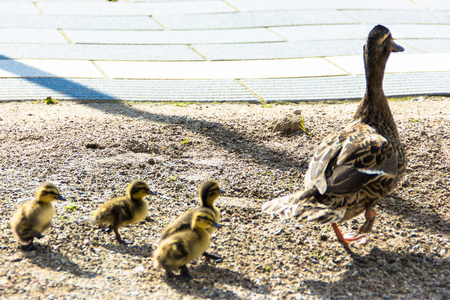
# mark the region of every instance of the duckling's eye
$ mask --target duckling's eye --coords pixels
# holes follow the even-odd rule
[[[58,194],[56,192],[52,191],[43,191],[42,193],[43,197],[45,195],[51,194],[52,195],[58,196]]]
[[[210,194],[213,194],[219,191],[220,191],[219,187],[216,187],[210,190]]]
[[[213,219],[212,221],[210,218],[202,216],[199,216],[198,218],[209,222],[213,223]]]

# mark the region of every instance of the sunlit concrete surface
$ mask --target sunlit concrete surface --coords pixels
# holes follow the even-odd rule
[[[385,91],[388,96],[450,93],[450,2],[446,0],[391,0],[371,1],[343,0],[292,1],[288,0],[170,0],[111,1],[99,0],[41,0],[0,1],[0,100],[35,100],[52,96],[60,99],[162,101],[293,101],[362,98],[365,88],[362,49],[369,31],[379,23],[390,28],[394,38],[405,48],[405,52],[392,54],[386,68]]]

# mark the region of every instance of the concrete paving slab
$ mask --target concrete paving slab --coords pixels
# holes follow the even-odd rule
[[[235,80],[133,80],[87,79],[42,78],[6,78],[0,80],[4,92],[0,93],[0,100],[35,100],[44,99],[49,96],[55,97],[60,100],[120,100],[141,101],[168,102],[180,102],[184,101],[195,102],[209,102],[232,101],[239,102],[243,101],[248,102],[258,102],[258,100],[249,90],[245,88]],[[19,89],[24,92],[19,94],[14,92]]]
[[[307,58],[303,59],[279,60],[245,61],[193,62],[132,62],[102,61],[97,63],[101,70],[111,78],[130,79],[140,78],[143,79],[228,79],[251,78],[269,78],[292,77],[328,76],[337,75],[347,75],[347,73],[325,60],[320,58]]]
[[[11,59],[56,59],[79,60],[105,60],[128,61],[204,61],[204,58],[198,54],[186,45],[109,45],[87,44],[30,44],[25,46],[17,43],[5,44],[0,44],[0,54]]]
[[[338,39],[346,40],[354,38],[362,39],[366,39],[368,34],[373,27],[373,25],[359,24],[348,24],[344,25],[336,25],[330,26],[326,25],[308,26],[273,27],[270,29],[290,41],[326,40],[340,40]]]
[[[325,25],[309,26],[272,27],[271,30],[286,38],[287,40],[292,41],[321,40],[334,40],[355,38],[362,38],[366,39],[369,32],[376,24],[347,24],[345,25],[337,25],[329,26]],[[420,38],[425,36],[428,38],[450,38],[450,25],[424,25],[410,24],[406,25],[402,24],[394,24],[387,26],[391,31],[394,38]]]
[[[0,99],[33,99],[56,95],[62,99],[107,99],[169,101],[256,101],[261,98],[270,101],[290,99],[297,100],[332,99],[361,98],[364,91],[362,48],[369,31],[378,23],[387,25],[399,43],[405,46],[407,52],[392,55],[389,61],[384,83],[386,92],[391,95],[449,93],[450,68],[449,62],[450,20],[449,0],[384,0],[376,1],[342,0],[293,1],[289,0],[122,0],[115,2],[100,0],[28,0],[0,1],[0,83],[3,88]]]
[[[429,39],[450,39],[450,25],[434,25],[436,24],[431,25],[411,24],[406,25],[404,24],[394,24],[389,26],[394,38],[412,39],[421,38],[425,37]]]
[[[212,13],[237,12],[236,10],[222,1],[193,1],[171,2],[134,3],[120,2],[109,2],[105,1],[102,3],[85,3],[87,2],[72,3],[38,2],[37,5],[44,14],[49,15],[70,15],[113,16],[136,16],[160,14],[189,14]]]
[[[405,40],[401,39],[398,42],[408,48],[408,53],[410,49],[414,49],[421,52],[430,53],[448,53],[450,49],[450,39],[409,39]]]
[[[242,80],[242,82],[267,102],[282,101],[307,101],[328,100],[351,99],[360,99],[364,96],[365,90],[365,75],[352,75],[350,76],[341,76],[306,78],[274,79],[254,79]],[[450,73],[436,72],[438,73],[412,73],[386,74],[384,81],[384,91],[387,96],[422,95],[426,94],[446,94],[450,93]],[[430,89],[435,92],[430,93]]]
[[[35,7],[31,1],[27,1],[27,3],[19,3],[14,1],[10,1],[8,2],[0,2],[0,15],[8,15],[12,14],[19,15],[26,15],[39,14],[39,10]]]
[[[446,0],[417,0],[416,3],[422,6],[432,10],[450,10],[450,2]]]
[[[64,44],[68,42],[64,37],[58,30],[54,29],[20,29],[10,28],[6,29],[4,28],[0,28],[0,43],[45,43],[49,44],[62,43]]]
[[[148,16],[63,16],[31,15],[5,15],[0,18],[0,28],[28,28],[63,29],[108,29],[131,30],[162,30],[163,28]]]
[[[385,24],[383,25],[392,24],[450,24],[450,11],[439,11],[417,10],[408,10],[410,11],[398,10],[345,10],[340,12],[342,12],[358,21],[359,23],[374,24]]]
[[[54,60],[18,60],[0,59],[0,78],[11,77],[58,77],[77,78],[75,77],[84,78],[105,78],[90,61]]]
[[[246,60],[269,59],[283,59],[292,58],[315,57],[321,57],[335,55],[362,55],[363,47],[365,40],[362,39],[358,40],[339,40],[329,41],[327,40],[319,41],[286,42],[266,43],[227,44],[196,44],[191,46],[209,60]]]
[[[215,30],[173,31],[118,31],[112,30],[108,31],[104,30],[65,30],[63,31],[70,40],[75,43],[110,44],[183,44],[206,43],[239,43],[262,42],[267,42],[284,41],[284,39],[267,29],[256,28],[254,29],[235,29]]]
[[[432,54],[395,54],[391,55],[386,66],[386,73],[396,73],[419,72],[450,72],[450,53],[434,53]],[[351,74],[364,74],[364,64],[362,58],[359,56],[341,56],[339,57],[327,57],[326,59],[330,61],[337,66],[350,73]]]
[[[342,0],[338,1],[328,0],[302,1],[282,0],[272,1],[274,0],[226,0],[232,5],[241,11],[262,11],[285,10],[290,10],[325,9],[323,8],[332,9],[377,9],[396,10],[401,9],[405,10],[416,9],[422,9],[424,8],[408,0],[401,0],[393,1],[389,0],[371,1],[347,0]]]
[[[153,17],[160,23],[169,29],[182,29],[186,30],[199,29],[212,29],[235,28],[255,28],[277,26],[285,26],[315,24],[346,24],[357,23],[354,19],[336,10],[305,11],[303,10],[291,10],[287,11],[272,11],[240,13],[213,14],[191,15],[154,15]]]

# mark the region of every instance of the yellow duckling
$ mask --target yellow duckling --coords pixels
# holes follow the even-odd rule
[[[164,268],[166,271],[167,277],[175,277],[171,269],[180,269],[180,277],[190,279],[191,277],[187,268],[186,264],[204,254],[210,243],[210,234],[207,230],[212,227],[220,228],[221,226],[215,222],[215,216],[212,210],[208,208],[201,208],[196,210],[192,216],[192,221],[190,227],[185,228],[169,236],[168,238],[161,240],[157,248],[153,254],[154,266],[158,269]]]
[[[56,200],[66,201],[61,195],[60,191],[53,183],[45,183],[36,190],[36,199],[25,203],[20,206],[14,214],[10,222],[12,230],[17,240],[21,244],[21,249],[26,251],[35,250],[36,248],[33,243],[33,239],[36,238],[40,239],[43,237],[42,233],[51,226],[51,221],[55,211],[55,207],[50,203]]]
[[[203,182],[199,189],[199,195],[200,207],[186,212],[179,217],[164,230],[161,234],[161,240],[165,239],[174,234],[180,231],[191,227],[193,217],[196,212],[200,211],[204,208],[208,208],[212,210],[214,214],[216,223],[220,222],[221,215],[220,211],[214,204],[218,197],[225,192],[220,189],[217,181],[211,180]],[[205,252],[203,255],[208,258],[218,261],[222,260],[222,258]],[[217,228],[212,226],[206,229],[210,234],[214,233]]]
[[[147,216],[149,208],[148,203],[143,198],[149,195],[157,195],[150,190],[148,185],[143,181],[136,180],[129,185],[126,191],[126,195],[114,198],[102,204],[94,213],[94,224],[98,225],[101,224],[109,224],[108,230],[113,230],[116,236],[116,239],[119,243],[128,244],[122,240],[118,230],[121,227],[141,221]]]

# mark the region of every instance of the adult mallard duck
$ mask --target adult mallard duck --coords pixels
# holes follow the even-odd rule
[[[282,213],[288,217],[296,217],[302,220],[308,219],[324,224],[331,223],[339,241],[343,243],[356,242],[365,244],[366,240],[362,234],[371,231],[376,215],[373,206],[381,199],[393,191],[406,169],[406,158],[392,114],[382,88],[385,66],[391,52],[400,52],[405,50],[395,43],[388,28],[378,25],[370,31],[364,50],[364,56],[366,79],[366,92],[351,122],[341,131],[329,136],[322,141],[310,162],[304,181],[304,191],[269,201],[263,205],[263,211],[274,213]],[[359,235],[343,235],[339,229],[337,223],[349,220],[365,211],[366,221],[359,231]]]
[[[10,221],[13,232],[17,240],[21,245],[21,249],[26,251],[35,250],[36,248],[33,243],[34,238],[40,239],[43,237],[42,233],[51,226],[51,221],[55,212],[55,209],[51,202],[58,200],[66,201],[61,195],[60,191],[53,183],[45,183],[36,190],[36,199],[22,204],[14,214]]]

